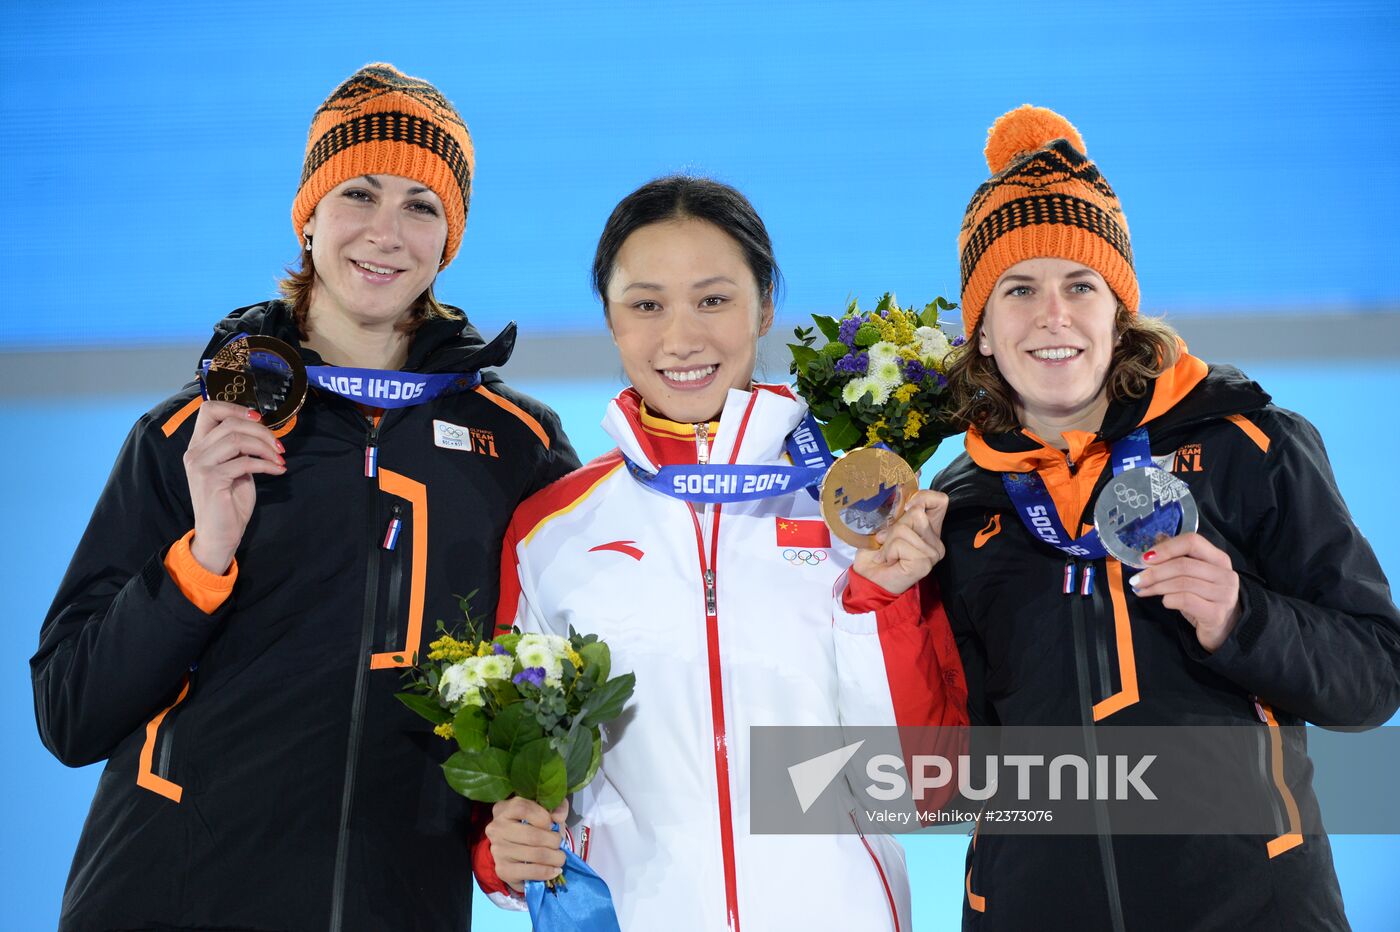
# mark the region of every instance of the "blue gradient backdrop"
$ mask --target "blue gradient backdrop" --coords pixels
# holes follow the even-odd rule
[[[437,289],[488,332],[512,318],[533,332],[596,330],[600,315],[586,285],[592,245],[612,204],[644,179],[681,168],[712,174],[746,189],[770,224],[789,283],[784,313],[792,320],[891,288],[910,299],[957,294],[955,232],[966,198],[987,173],[979,153],[986,126],[1002,111],[1029,100],[1069,114],[1128,208],[1146,307],[1187,315],[1297,309],[1297,340],[1327,339],[1327,311],[1395,308],[1400,291],[1392,257],[1400,252],[1400,10],[1394,3],[1182,2],[1155,9],[1114,3],[959,5],[878,2],[518,4],[44,3],[3,0],[0,4],[0,200],[7,208],[0,252],[10,271],[0,301],[0,350],[200,342],[225,310],[264,298],[297,248],[288,216],[311,112],[333,85],[365,61],[386,60],[437,83],[462,109],[478,146],[478,174],[463,251]],[[0,544],[10,655],[0,663],[0,929],[52,929],[68,865],[99,770],[66,770],[44,752],[34,732],[27,666],[42,618],[126,429],[157,398],[121,396],[0,405],[0,479],[12,521]],[[1392,576],[1400,572],[1394,505],[1371,492],[1376,466],[1400,460],[1398,435],[1374,429],[1374,408],[1400,393],[1396,361],[1362,365],[1256,364],[1245,367],[1283,403],[1313,418],[1327,439],[1345,496]],[[1350,917],[1358,930],[1400,929],[1392,877],[1400,857],[1394,837],[1333,838]],[[908,839],[918,929],[956,927],[964,838],[926,836]],[[597,422],[614,384],[570,380],[523,386],[557,407],[585,457],[607,447]],[[481,903],[475,929],[524,929],[526,922]]]

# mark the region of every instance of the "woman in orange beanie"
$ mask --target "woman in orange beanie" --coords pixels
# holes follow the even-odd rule
[[[435,299],[433,281],[459,251],[475,164],[471,139],[457,110],[429,83],[376,63],[357,71],[328,97],[314,117],[291,215],[302,259],[282,284],[283,297],[236,310],[218,325],[202,359],[248,358],[251,347],[286,346],[275,379],[250,396],[215,386],[216,365],[202,366],[210,400],[194,381],[142,417],[130,434],[43,626],[32,669],[37,720],[44,744],[69,766],[107,760],[74,860],[59,921],[62,930],[177,929],[465,930],[470,925],[470,805],[449,788],[432,758],[441,741],[394,698],[403,670],[424,644],[424,624],[459,615],[457,593],[475,592],[474,612],[494,611],[502,534],[518,502],[579,465],[552,412],[482,371],[509,358],[514,326],[487,345],[460,311]],[[312,388],[296,411],[297,366]]]
[[[967,674],[972,724],[1078,726],[1091,757],[1106,725],[1237,725],[1258,747],[1225,781],[1257,818],[1260,835],[1206,834],[1214,827],[1179,816],[1193,835],[1112,834],[1105,803],[1095,802],[1096,836],[979,834],[968,849],[964,929],[1339,930],[1348,928],[1300,728],[1282,736],[1280,725],[1367,727],[1384,723],[1400,706],[1400,618],[1381,569],[1340,498],[1317,431],[1299,415],[1274,406],[1265,392],[1235,369],[1195,358],[1166,323],[1142,315],[1128,229],[1121,206],[1072,125],[1052,111],[1026,106],[1004,115],[991,129],[985,153],[993,175],[973,194],[959,236],[966,345],[947,374],[967,432],[966,450],[933,484],[951,497],[942,537],[948,554],[936,569]],[[1154,488],[1174,489],[1147,518],[1171,517],[1176,526],[1135,541],[1095,509],[1103,490],[1130,469],[1149,464]],[[1185,488],[1198,515],[1193,523],[1178,490]]]

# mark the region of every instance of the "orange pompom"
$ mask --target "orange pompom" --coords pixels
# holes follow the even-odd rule
[[[1057,139],[1065,139],[1083,155],[1086,148],[1081,136],[1072,124],[1062,116],[1048,109],[1025,104],[999,117],[988,131],[988,139],[984,152],[989,167],[994,174],[1000,172],[1019,156],[1037,149]]]

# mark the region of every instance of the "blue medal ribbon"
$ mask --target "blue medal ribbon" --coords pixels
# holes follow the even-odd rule
[[[1003,473],[1002,480],[1016,512],[1033,536],[1072,557],[1096,560],[1108,556],[1095,528],[1073,541],[1064,527],[1052,498],[1039,475],[1033,471],[1028,473]],[[1126,469],[1152,465],[1147,428],[1138,428],[1113,444],[1110,456],[1115,477]]]
[[[834,459],[811,412],[785,440],[785,449],[795,465],[712,464],[662,467],[654,473],[629,459],[625,460],[630,473],[637,481],[659,493],[687,502],[717,504],[747,501],[780,496],[802,489],[817,497],[817,488]]]
[[[533,928],[539,932],[621,932],[607,883],[590,866],[571,850],[566,842],[560,846],[565,853],[565,863],[562,870],[564,885],[552,891],[541,881],[527,881],[525,895]]]
[[[308,384],[370,407],[383,408],[402,408],[424,403],[446,395],[472,390],[481,383],[481,372],[428,374],[398,371],[317,365],[305,367]],[[250,363],[256,367],[273,367],[279,361],[254,356]],[[200,373],[207,377],[211,361],[203,360]],[[237,334],[223,345],[245,338],[246,334]]]

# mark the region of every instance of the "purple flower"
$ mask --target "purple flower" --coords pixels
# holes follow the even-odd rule
[[[944,375],[940,374],[936,374],[936,382],[939,387],[946,387],[948,383],[947,379]]]
[[[856,374],[866,374],[868,367],[868,352],[860,351],[848,354],[836,362],[835,367],[836,371]]]
[[[920,384],[928,376],[928,371],[917,359],[900,359],[899,363],[902,373],[907,381],[916,384]]]
[[[508,653],[502,645],[498,644],[493,644],[493,653],[497,655],[504,655]]]
[[[961,347],[966,341],[963,335],[960,334],[955,336],[950,345],[953,347]]]
[[[542,667],[530,667],[523,670],[513,678],[512,682],[519,686],[528,683],[537,688],[542,687],[545,677],[545,669]]]
[[[855,335],[862,321],[859,316],[854,316],[842,320],[839,327],[838,341],[849,347],[854,347]]]

